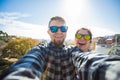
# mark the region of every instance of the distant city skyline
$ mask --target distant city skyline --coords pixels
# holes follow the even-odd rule
[[[74,35],[76,30],[82,27],[86,27],[90,29],[92,32],[93,33],[93,37],[102,36],[113,35],[119,33],[120,35],[120,29],[119,31],[120,23],[120,0],[51,0],[53,1],[49,0],[0,0],[0,30],[1,30],[8,33],[9,35],[13,35],[29,37],[37,39],[50,39],[48,34],[47,33],[48,27],[48,23],[51,17],[55,16],[59,16],[64,17],[67,23],[68,29],[67,35],[67,39],[74,39]]]

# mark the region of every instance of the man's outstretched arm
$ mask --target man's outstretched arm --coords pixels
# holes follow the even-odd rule
[[[27,53],[29,54],[27,54],[22,58],[17,61],[17,62],[12,65],[11,66],[11,67],[7,69],[5,73],[4,72],[2,76],[4,79],[2,80],[13,80],[13,79],[17,80],[21,80],[26,79],[24,80],[30,79],[28,80],[32,79],[39,80],[42,75],[43,70],[44,72],[45,61],[45,57],[41,51],[41,49],[37,46],[35,47],[31,50]]]

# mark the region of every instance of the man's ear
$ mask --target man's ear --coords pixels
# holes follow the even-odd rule
[[[48,30],[47,33],[50,34],[50,30]]]

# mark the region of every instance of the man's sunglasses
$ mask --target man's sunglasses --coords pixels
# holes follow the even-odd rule
[[[88,34],[77,34],[74,36],[78,39],[81,39],[82,37],[86,40],[90,40],[91,38],[92,37]]]
[[[55,26],[50,26],[50,29],[52,33],[53,33],[57,32],[60,27],[60,31],[63,32],[67,32],[68,27],[66,26],[59,26],[61,27]]]

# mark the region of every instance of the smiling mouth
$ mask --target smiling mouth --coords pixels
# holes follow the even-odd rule
[[[79,45],[85,45],[85,43],[79,43]]]
[[[55,36],[55,38],[62,38],[64,36]]]

